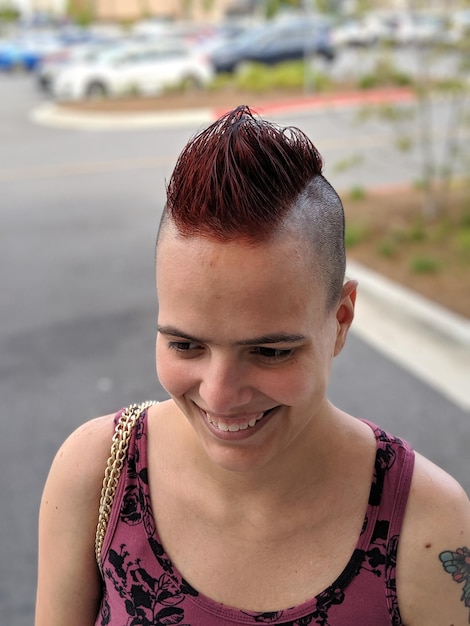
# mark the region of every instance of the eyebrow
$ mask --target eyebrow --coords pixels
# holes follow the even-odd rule
[[[284,333],[278,333],[268,334],[242,340],[234,343],[237,345],[242,345],[246,346],[257,345],[295,343],[305,341],[306,337],[300,334]],[[198,344],[208,343],[208,341],[201,338],[197,338],[182,331],[174,326],[168,325],[157,325],[158,332],[162,334],[178,337]]]

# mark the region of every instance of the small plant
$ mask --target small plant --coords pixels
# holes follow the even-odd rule
[[[436,259],[432,257],[426,256],[421,256],[419,257],[415,257],[411,259],[409,267],[412,273],[421,274],[434,274],[438,273],[441,269],[441,263]]]
[[[354,186],[350,191],[349,196],[351,200],[358,201],[364,199],[366,195],[366,192],[363,186]]]
[[[410,152],[413,147],[413,142],[410,137],[406,136],[403,135],[396,138],[395,143],[396,148],[402,152]]]
[[[413,224],[407,231],[406,236],[409,241],[417,242],[426,240],[427,236],[427,233],[425,225],[422,221],[418,221]]]
[[[380,82],[378,76],[370,74],[366,74],[359,78],[357,84],[358,89],[364,90],[376,88]]]
[[[470,207],[468,208],[464,208],[460,220],[460,226],[464,228],[470,228]]]
[[[466,262],[470,261],[470,227],[460,230],[457,234],[457,246],[458,252],[462,259]]]
[[[363,155],[356,154],[338,161],[334,165],[334,171],[337,173],[341,173],[359,165],[363,162],[364,158]]]
[[[368,227],[362,223],[356,222],[352,223],[346,224],[345,233],[345,246],[348,248],[356,246],[362,243],[368,239],[370,232]]]
[[[378,243],[378,254],[384,257],[391,258],[395,256],[397,251],[396,241],[395,243],[391,238],[387,238]]]

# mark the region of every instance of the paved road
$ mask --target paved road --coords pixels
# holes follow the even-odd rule
[[[87,419],[139,400],[165,397],[154,374],[154,338],[156,315],[152,262],[155,230],[164,200],[164,185],[179,150],[196,129],[191,127],[92,133],[85,131],[51,129],[30,123],[27,112],[39,100],[27,78],[0,76],[0,394],[3,410],[0,432],[0,623],[10,626],[31,626],[33,615],[35,580],[37,508],[46,474],[56,449],[71,430]],[[421,451],[454,474],[470,492],[468,453],[470,445],[470,413],[412,373],[405,362],[391,359],[356,333],[351,335],[346,349],[335,364],[330,397],[348,411],[377,422],[409,440]],[[325,155],[332,182],[343,189],[357,182],[370,184],[407,181],[412,163],[398,160],[383,129],[375,123],[362,131],[351,125],[350,111],[333,111],[328,114],[287,116],[284,121],[297,123],[311,134]],[[351,144],[369,147],[368,162],[352,173],[337,173],[331,164],[351,154]]]

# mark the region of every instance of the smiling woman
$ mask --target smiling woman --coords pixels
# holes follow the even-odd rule
[[[344,347],[354,315],[357,282],[345,279],[344,222],[341,200],[322,174],[322,159],[312,143],[298,128],[281,128],[252,114],[249,108],[240,105],[193,138],[182,151],[168,185],[167,200],[157,238],[156,279],[159,306],[156,357],[158,376],[170,399],[141,410],[120,457],[121,466],[102,547],[95,562],[94,543],[101,489],[113,433],[121,428],[123,411],[89,422],[72,434],[58,453],[45,486],[40,515],[40,546],[36,626],[76,626],[177,623],[204,626],[272,624],[340,626],[463,626],[469,618],[465,589],[470,575],[464,561],[470,544],[470,502],[457,483],[400,439],[335,407],[326,396],[332,363]],[[451,577],[453,563],[459,564],[459,577]]]

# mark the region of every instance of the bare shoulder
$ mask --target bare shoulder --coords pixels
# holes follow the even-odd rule
[[[87,422],[75,430],[60,447],[52,464],[43,492],[39,520],[39,549],[38,582],[36,609],[36,626],[62,624],[66,623],[71,626],[93,624],[95,619],[101,591],[101,586],[94,554],[94,540],[98,516],[100,493],[114,428],[113,415],[107,415]]]
[[[46,488],[52,482],[66,480],[69,489],[76,493],[83,489],[85,493],[98,476],[103,477],[106,461],[109,456],[114,426],[114,415],[106,415],[86,422],[73,431],[60,447],[53,461],[46,485]]]
[[[455,479],[427,459],[417,454],[410,494],[400,540],[397,564],[397,589],[403,622],[410,626],[439,626],[447,623],[461,626],[470,624],[470,502],[466,493]]]
[[[94,498],[99,490],[104,474],[105,465],[111,449],[111,443],[114,427],[114,415],[110,414],[87,421],[70,434],[61,446],[55,456],[46,482],[42,504],[43,509],[48,503],[46,496],[56,496],[61,499],[73,499],[82,496],[86,499]]]

